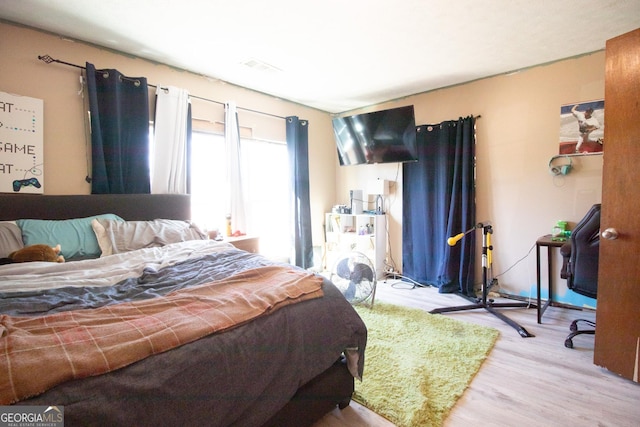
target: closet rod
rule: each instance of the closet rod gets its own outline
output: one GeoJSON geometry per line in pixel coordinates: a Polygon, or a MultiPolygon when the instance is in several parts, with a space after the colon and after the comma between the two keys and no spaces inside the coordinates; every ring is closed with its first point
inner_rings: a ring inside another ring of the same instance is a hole
{"type": "MultiPolygon", "coordinates": [[[[53,63],[53,62],[85,70],[86,70],[86,67],[55,59],[48,55],[39,55],[38,59],[48,64],[53,63]]],[[[236,107],[240,110],[273,117],[281,119],[286,119],[286,117],[251,109],[240,107],[236,107]]],[[[222,105],[226,103],[202,97],[190,94],[188,97],[222,105]]],[[[147,86],[157,88],[157,86],[149,83],[148,82],[147,86]]]]}

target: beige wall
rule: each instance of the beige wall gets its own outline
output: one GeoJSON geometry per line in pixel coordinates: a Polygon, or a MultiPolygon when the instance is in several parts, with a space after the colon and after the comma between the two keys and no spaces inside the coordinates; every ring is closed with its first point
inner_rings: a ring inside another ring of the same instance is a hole
{"type": "MultiPolygon", "coordinates": [[[[592,204],[601,201],[602,156],[574,157],[574,171],[565,177],[552,177],[547,170],[548,159],[558,152],[560,105],[604,98],[604,51],[593,54],[449,88],[412,96],[398,101],[371,107],[367,110],[414,104],[418,124],[436,123],[469,115],[482,116],[477,123],[477,200],[478,220],[490,220],[494,228],[494,274],[501,273],[529,253],[537,237],[549,233],[556,220],[578,221],[592,204]]],[[[128,76],[147,76],[149,83],[169,85],[185,88],[195,95],[223,102],[235,101],[238,106],[283,116],[295,115],[309,120],[311,197],[314,245],[321,246],[323,214],[335,204],[348,202],[350,189],[367,189],[368,183],[379,177],[393,182],[388,200],[390,256],[398,269],[402,269],[402,166],[395,165],[338,166],[329,114],[211,79],[36,31],[0,22],[0,90],[43,99],[45,112],[45,169],[47,194],[69,194],[88,193],[90,189],[84,180],[86,173],[85,141],[82,123],[82,101],[78,95],[78,71],[67,66],[41,63],[36,56],[48,54],[57,59],[81,65],[88,61],[100,68],[116,68],[128,76]]],[[[535,283],[535,255],[533,250],[526,259],[499,279],[501,288],[509,293],[529,295],[535,283]]],[[[241,111],[240,124],[251,128],[255,137],[283,139],[285,125],[279,120],[241,111]]],[[[222,122],[223,110],[219,105],[193,100],[193,116],[222,122]]]]}
{"type": "MultiPolygon", "coordinates": [[[[49,34],[6,23],[0,23],[0,91],[37,98],[44,100],[44,123],[45,194],[88,194],[91,186],[84,181],[87,174],[86,149],[83,122],[83,100],[78,94],[80,87],[78,69],[60,64],[47,64],[38,60],[38,56],[47,54],[56,59],[70,63],[84,66],[85,62],[93,63],[97,68],[115,68],[128,76],[145,76],[150,84],[176,86],[188,90],[192,95],[222,102],[235,101],[238,106],[283,117],[296,116],[309,121],[309,139],[311,203],[314,242],[322,242],[323,213],[331,207],[335,196],[335,168],[337,163],[330,116],[326,113],[212,79],[147,61],[126,56],[85,44],[68,40],[49,34]]],[[[240,125],[249,128],[254,137],[285,141],[285,125],[284,120],[239,110],[240,125]]],[[[193,125],[221,130],[220,123],[224,121],[224,110],[221,105],[192,98],[193,117],[213,121],[213,126],[199,120],[193,125]]]]}
{"type": "MultiPolygon", "coordinates": [[[[481,116],[476,123],[477,151],[477,217],[479,221],[490,220],[494,229],[492,242],[495,248],[493,271],[496,276],[530,253],[528,257],[507,273],[498,278],[501,289],[512,294],[535,296],[535,250],[529,252],[538,237],[549,233],[557,220],[567,220],[573,225],[582,218],[591,205],[601,201],[602,155],[573,157],[573,172],[563,177],[553,177],[548,171],[549,158],[558,153],[560,117],[560,105],[604,98],[604,51],[526,70],[414,96],[366,109],[379,109],[410,104],[415,106],[417,124],[433,124],[470,115],[481,116]]],[[[396,181],[396,192],[390,196],[392,201],[390,224],[392,256],[397,266],[402,265],[401,233],[402,168],[394,166],[365,165],[339,168],[336,194],[339,200],[344,201],[350,188],[359,188],[375,176],[396,181]]],[[[563,280],[557,288],[561,292],[566,292],[563,280]]]]}

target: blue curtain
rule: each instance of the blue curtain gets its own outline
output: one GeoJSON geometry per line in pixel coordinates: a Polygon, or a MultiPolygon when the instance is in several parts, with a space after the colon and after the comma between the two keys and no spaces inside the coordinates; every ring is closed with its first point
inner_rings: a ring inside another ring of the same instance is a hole
{"type": "Polygon", "coordinates": [[[313,266],[313,251],[311,225],[309,183],[308,128],[308,120],[299,120],[296,116],[286,117],[286,137],[292,188],[292,203],[293,239],[294,253],[292,257],[292,263],[305,269],[313,266]]]}
{"type": "Polygon", "coordinates": [[[149,148],[149,102],[147,82],[145,78],[130,78],[124,76],[116,70],[96,70],[93,64],[86,63],[87,88],[90,114],[92,155],[92,194],[150,193],[149,148]]]}
{"type": "Polygon", "coordinates": [[[403,274],[425,285],[437,286],[440,293],[458,293],[474,297],[474,284],[476,233],[471,231],[453,247],[448,245],[447,238],[473,228],[475,223],[475,118],[469,117],[453,121],[447,121],[437,125],[422,125],[417,127],[418,162],[403,164],[403,274]]]}

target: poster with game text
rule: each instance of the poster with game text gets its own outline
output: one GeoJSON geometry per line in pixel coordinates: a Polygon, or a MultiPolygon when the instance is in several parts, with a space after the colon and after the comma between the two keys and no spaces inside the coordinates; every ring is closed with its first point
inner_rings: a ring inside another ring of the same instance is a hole
{"type": "Polygon", "coordinates": [[[0,192],[7,193],[44,193],[43,124],[43,100],[29,97],[6,93],[0,91],[0,192]]]}

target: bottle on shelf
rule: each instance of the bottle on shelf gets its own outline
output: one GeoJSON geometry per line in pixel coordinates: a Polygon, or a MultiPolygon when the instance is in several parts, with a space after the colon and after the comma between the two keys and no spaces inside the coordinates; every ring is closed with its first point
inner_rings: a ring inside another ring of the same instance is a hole
{"type": "Polygon", "coordinates": [[[227,237],[230,237],[232,235],[232,231],[231,214],[227,214],[226,217],[226,233],[227,237]]]}

